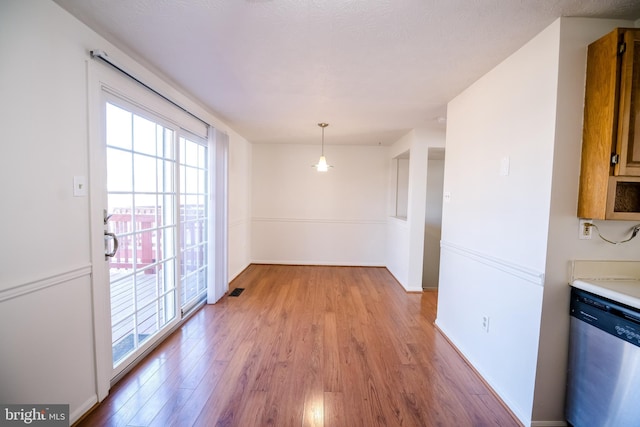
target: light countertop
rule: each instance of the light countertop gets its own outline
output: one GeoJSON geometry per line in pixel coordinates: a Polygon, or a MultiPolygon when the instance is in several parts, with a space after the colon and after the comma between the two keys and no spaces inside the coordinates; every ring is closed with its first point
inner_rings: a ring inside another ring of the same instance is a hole
{"type": "Polygon", "coordinates": [[[591,260],[576,260],[572,262],[570,286],[575,287],[632,307],[640,310],[640,261],[591,260]]]}
{"type": "Polygon", "coordinates": [[[604,279],[576,279],[571,284],[571,286],[581,289],[640,310],[640,280],[634,280],[614,279],[610,280],[604,279]]]}

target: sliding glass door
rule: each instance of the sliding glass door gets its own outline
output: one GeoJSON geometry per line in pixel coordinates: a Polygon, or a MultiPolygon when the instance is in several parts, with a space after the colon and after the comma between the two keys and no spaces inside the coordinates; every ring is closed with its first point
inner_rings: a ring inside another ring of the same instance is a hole
{"type": "Polygon", "coordinates": [[[207,141],[191,134],[164,119],[116,97],[108,96],[105,104],[106,178],[106,194],[107,206],[104,217],[107,255],[109,259],[112,353],[114,373],[118,373],[180,319],[182,314],[206,297],[209,262],[208,234],[209,224],[209,163],[207,141]]]}

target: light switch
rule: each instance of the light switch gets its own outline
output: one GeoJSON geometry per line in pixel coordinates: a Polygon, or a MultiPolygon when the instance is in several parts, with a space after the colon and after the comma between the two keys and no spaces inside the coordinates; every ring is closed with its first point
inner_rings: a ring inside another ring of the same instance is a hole
{"type": "Polygon", "coordinates": [[[87,195],[87,190],[86,177],[84,176],[74,176],[73,181],[74,190],[73,191],[74,197],[83,197],[87,195]]]}
{"type": "Polygon", "coordinates": [[[443,199],[444,203],[449,203],[451,199],[451,193],[449,191],[445,191],[444,193],[443,191],[443,199]]]}

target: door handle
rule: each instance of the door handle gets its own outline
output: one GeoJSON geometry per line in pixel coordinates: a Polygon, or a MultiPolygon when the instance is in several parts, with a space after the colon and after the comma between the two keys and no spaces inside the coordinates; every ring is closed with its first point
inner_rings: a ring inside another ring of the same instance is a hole
{"type": "Polygon", "coordinates": [[[108,237],[112,238],[114,242],[114,246],[112,251],[110,252],[105,253],[105,259],[114,257],[118,249],[119,243],[117,237],[115,233],[105,231],[104,233],[105,239],[108,237]]]}

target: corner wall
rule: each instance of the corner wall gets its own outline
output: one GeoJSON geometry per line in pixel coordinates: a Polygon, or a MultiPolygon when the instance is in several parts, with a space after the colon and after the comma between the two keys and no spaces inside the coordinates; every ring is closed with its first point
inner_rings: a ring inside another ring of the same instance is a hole
{"type": "Polygon", "coordinates": [[[531,420],[543,291],[553,154],[560,23],[555,23],[465,90],[448,104],[444,189],[451,197],[443,205],[442,243],[437,324],[526,426],[531,420]],[[508,173],[503,167],[504,161],[509,163],[508,173]],[[486,316],[488,328],[482,328],[486,316]]]}
{"type": "Polygon", "coordinates": [[[387,224],[386,229],[387,242],[386,249],[386,266],[403,287],[409,292],[422,292],[423,262],[427,188],[428,154],[429,148],[444,148],[445,135],[443,130],[437,129],[418,128],[411,131],[391,146],[388,155],[388,162],[391,166],[392,159],[405,152],[410,151],[409,172],[408,211],[406,220],[394,218],[394,201],[393,197],[395,181],[391,173],[388,178],[387,224]]]}

